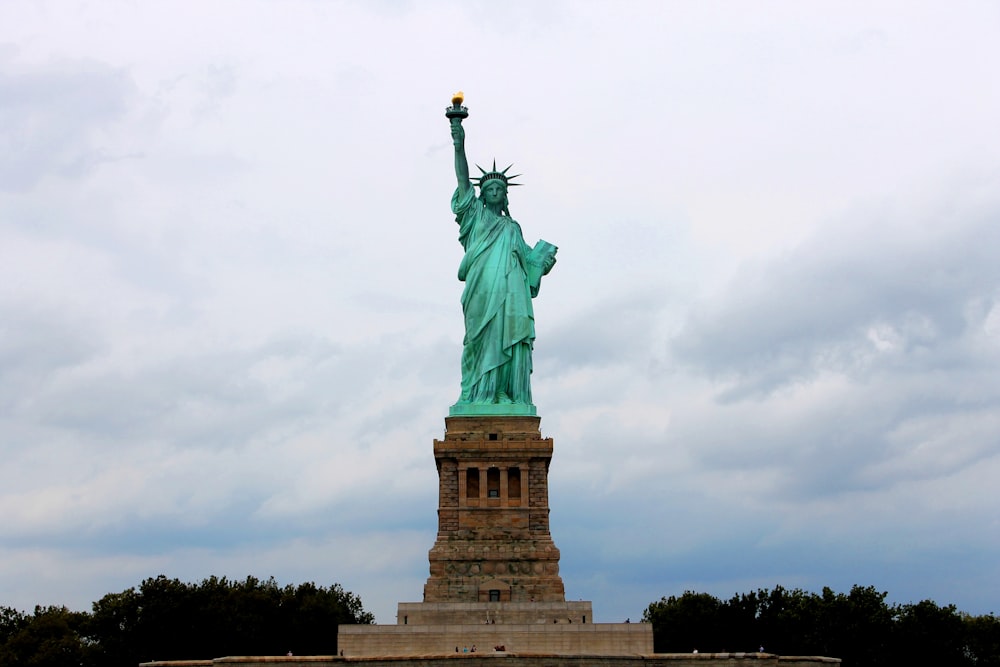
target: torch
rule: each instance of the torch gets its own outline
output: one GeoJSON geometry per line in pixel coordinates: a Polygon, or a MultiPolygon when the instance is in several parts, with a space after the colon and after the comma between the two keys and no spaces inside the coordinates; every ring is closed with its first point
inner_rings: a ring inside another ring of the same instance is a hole
{"type": "Polygon", "coordinates": [[[458,123],[469,116],[467,107],[463,106],[464,96],[463,92],[459,91],[452,96],[452,106],[446,108],[446,117],[450,119],[453,123],[457,120],[458,123]]]}

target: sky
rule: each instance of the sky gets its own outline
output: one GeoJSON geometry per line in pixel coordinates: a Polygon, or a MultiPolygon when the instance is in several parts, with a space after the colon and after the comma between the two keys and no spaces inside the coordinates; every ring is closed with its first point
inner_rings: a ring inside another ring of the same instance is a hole
{"type": "Polygon", "coordinates": [[[993,2],[341,2],[321,0],[76,1],[3,0],[0,17],[0,604],[28,611],[38,604],[89,610],[92,602],[161,574],[193,583],[213,575],[343,585],[382,623],[395,623],[396,603],[420,601],[436,530],[437,484],[432,447],[458,394],[463,327],[457,269],[462,252],[449,202],[456,183],[446,106],[456,89],[466,92],[469,161],[523,173],[509,203],[530,244],[541,238],[559,246],[558,262],[535,300],[534,396],[544,436],[555,439],[550,481],[551,526],[568,598],[593,601],[596,622],[636,621],[651,602],[692,589],[725,598],[759,588],[877,587],[892,604],[933,600],[973,614],[1000,613],[1000,174],[1000,5],[993,2]]]}

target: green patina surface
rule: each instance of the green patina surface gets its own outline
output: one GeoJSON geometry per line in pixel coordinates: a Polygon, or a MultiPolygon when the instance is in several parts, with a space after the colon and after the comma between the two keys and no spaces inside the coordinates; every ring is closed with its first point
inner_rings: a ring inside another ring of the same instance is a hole
{"type": "Polygon", "coordinates": [[[465,131],[461,121],[469,115],[459,96],[446,114],[450,120],[455,153],[456,188],[451,204],[459,229],[459,240],[465,251],[458,272],[458,278],[465,283],[461,301],[465,320],[465,333],[461,363],[462,378],[460,399],[450,410],[450,415],[536,415],[531,393],[532,353],[535,334],[532,300],[539,292],[541,279],[555,264],[556,246],[541,240],[532,247],[525,242],[520,226],[509,214],[508,189],[514,176],[507,176],[507,169],[497,171],[495,161],[491,171],[480,169],[482,175],[476,178],[480,191],[476,197],[465,151],[465,131]]]}

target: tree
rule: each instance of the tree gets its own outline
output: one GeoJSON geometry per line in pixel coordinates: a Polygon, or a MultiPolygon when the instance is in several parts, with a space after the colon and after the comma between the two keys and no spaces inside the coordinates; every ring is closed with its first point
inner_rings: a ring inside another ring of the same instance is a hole
{"type": "Polygon", "coordinates": [[[15,609],[4,606],[0,606],[0,647],[4,646],[10,638],[24,627],[29,621],[28,617],[23,613],[15,609]]]}
{"type": "Polygon", "coordinates": [[[1000,619],[993,615],[971,616],[963,614],[962,617],[965,628],[965,652],[971,663],[977,667],[1000,667],[1000,619]]]}
{"type": "Polygon", "coordinates": [[[120,593],[107,594],[93,604],[87,627],[89,635],[96,640],[104,665],[136,665],[140,660],[137,632],[141,608],[141,595],[132,587],[120,593]]]}
{"type": "Polygon", "coordinates": [[[761,644],[769,652],[785,655],[801,655],[813,653],[808,649],[815,644],[817,635],[816,618],[818,610],[818,597],[798,589],[789,590],[777,585],[771,592],[765,589],[758,590],[759,608],[757,622],[761,644]]]}
{"type": "Polygon", "coordinates": [[[887,667],[899,664],[937,664],[950,666],[1000,667],[1000,619],[992,615],[972,616],[958,612],[953,605],[941,607],[929,600],[914,604],[888,606],[885,601],[887,594],[872,587],[854,585],[848,594],[838,593],[827,587],[819,594],[777,587],[734,596],[724,603],[708,594],[688,591],[679,597],[672,596],[650,604],[642,618],[653,625],[655,652],[752,651],[762,645],[767,652],[783,655],[822,655],[839,658],[850,667],[887,667]]]}
{"type": "Polygon", "coordinates": [[[966,651],[966,624],[954,605],[940,607],[932,601],[925,600],[915,604],[902,605],[896,609],[896,618],[892,634],[893,653],[901,663],[946,665],[958,666],[975,664],[966,651]]]}
{"type": "Polygon", "coordinates": [[[696,649],[701,652],[718,652],[726,649],[725,618],[722,611],[723,605],[717,598],[708,594],[686,591],[682,596],[665,598],[650,604],[643,614],[643,621],[653,624],[654,640],[654,652],[690,652],[696,649]]]}
{"type": "Polygon", "coordinates": [[[893,620],[892,610],[885,602],[888,592],[878,592],[873,586],[863,587],[855,585],[848,596],[848,606],[845,613],[847,623],[837,645],[838,657],[862,667],[887,664],[891,657],[889,651],[893,620]]]}
{"type": "Polygon", "coordinates": [[[213,576],[196,585],[161,576],[142,581],[140,588],[107,595],[94,604],[89,628],[98,643],[103,665],[129,667],[143,661],[216,658],[231,655],[282,655],[290,649],[299,654],[334,655],[337,651],[337,629],[340,624],[373,623],[373,615],[364,611],[360,599],[336,584],[321,588],[310,582],[295,586],[279,587],[273,578],[263,581],[251,576],[239,582],[213,576]]]}
{"type": "Polygon", "coordinates": [[[73,612],[64,607],[36,607],[32,616],[17,616],[17,612],[4,607],[3,620],[4,633],[10,630],[0,648],[0,665],[7,667],[75,667],[91,664],[92,651],[90,643],[84,636],[82,631],[88,615],[81,612],[73,612]]]}

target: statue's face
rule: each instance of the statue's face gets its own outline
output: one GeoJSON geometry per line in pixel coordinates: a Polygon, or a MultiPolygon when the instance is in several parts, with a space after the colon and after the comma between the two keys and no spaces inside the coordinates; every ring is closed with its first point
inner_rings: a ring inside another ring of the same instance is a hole
{"type": "Polygon", "coordinates": [[[481,196],[485,203],[490,204],[503,204],[506,198],[506,189],[501,181],[491,181],[481,189],[481,196]]]}

